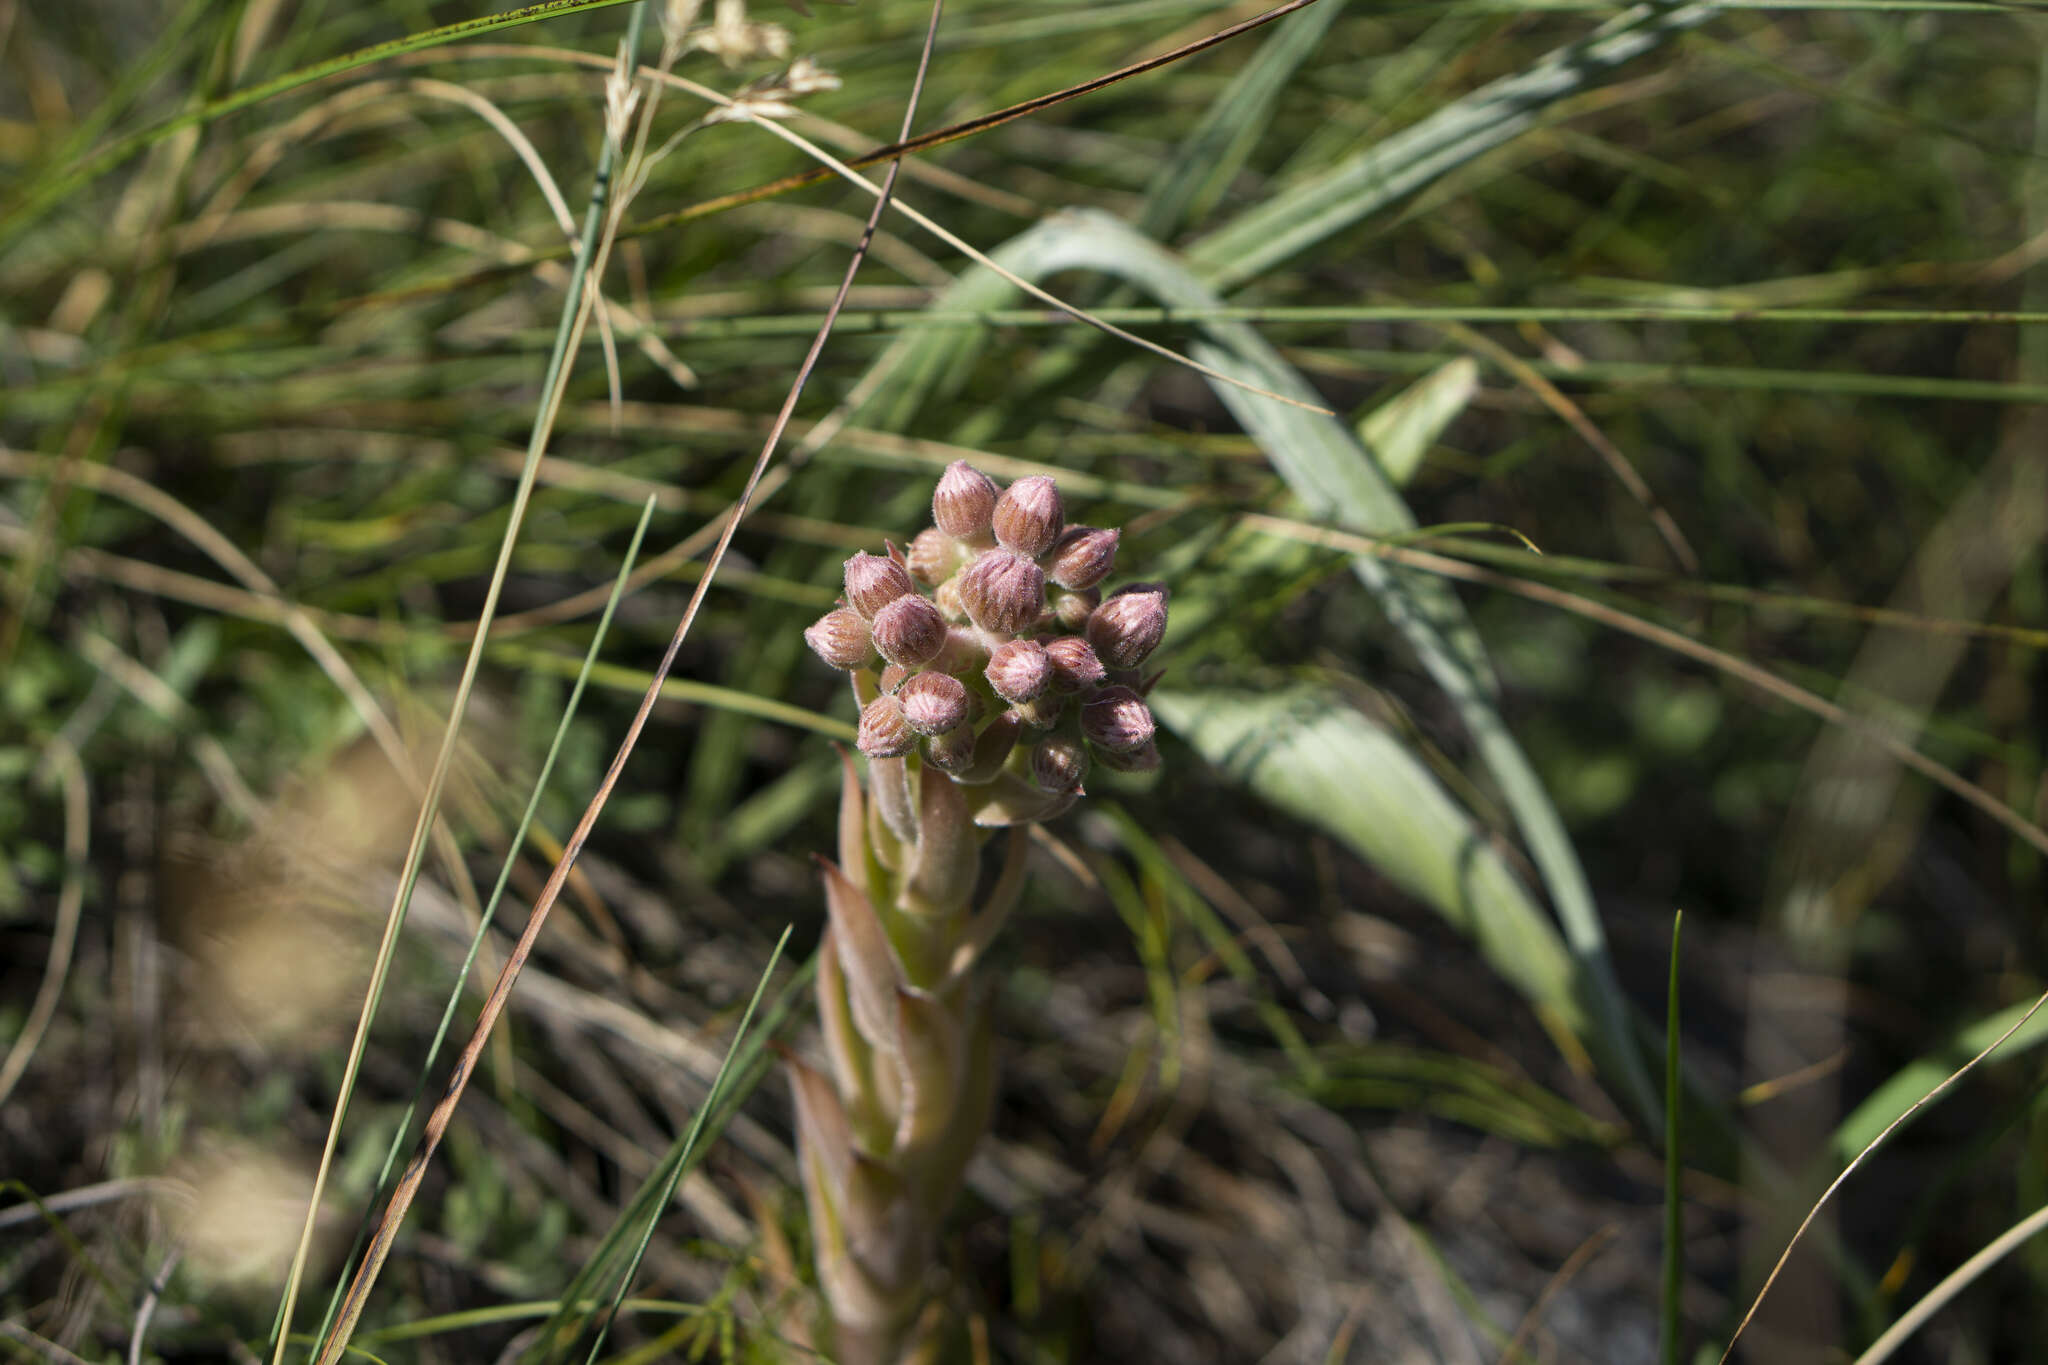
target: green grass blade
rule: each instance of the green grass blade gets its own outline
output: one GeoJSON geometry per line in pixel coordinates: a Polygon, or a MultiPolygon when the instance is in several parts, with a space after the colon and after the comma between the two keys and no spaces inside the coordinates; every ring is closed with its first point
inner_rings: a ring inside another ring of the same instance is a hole
{"type": "Polygon", "coordinates": [[[1478,364],[1471,357],[1459,356],[1421,379],[1362,419],[1358,426],[1358,436],[1394,487],[1406,487],[1443,431],[1467,407],[1478,388],[1478,364]]]}
{"type": "Polygon", "coordinates": [[[1278,693],[1155,691],[1149,699],[1158,718],[1210,762],[1277,808],[1327,831],[1474,941],[1491,966],[1526,998],[1548,1025],[1585,1038],[1594,1023],[1574,962],[1550,919],[1474,821],[1404,743],[1330,692],[1304,687],[1278,693]]]}
{"type": "MultiPolygon", "coordinates": [[[[421,1065],[419,1079],[401,1119],[395,1128],[374,1185],[379,1194],[370,1207],[380,1207],[389,1192],[388,1183],[406,1142],[425,1089],[432,1075],[481,945],[488,934],[574,718],[643,541],[656,501],[650,496],[619,567],[613,589],[600,616],[520,820],[510,840],[496,882],[481,915],[460,970],[455,975],[441,1018],[421,1065]]],[[[371,1222],[365,1218],[343,1266],[314,1339],[323,1341],[339,1310],[348,1280],[345,1268],[353,1265],[369,1235],[371,1222]]]]}
{"type": "Polygon", "coordinates": [[[1837,1167],[1854,1159],[1891,1124],[1924,1098],[1965,1063],[2010,1031],[2010,1036],[1987,1061],[2006,1060],[2048,1041],[2048,1010],[2039,1010],[2039,1000],[2028,1000],[2012,1006],[1951,1034],[1938,1047],[1906,1066],[1880,1085],[1839,1125],[1829,1144],[1829,1157],[1837,1167]]]}
{"type": "Polygon", "coordinates": [[[1689,4],[1644,4],[1627,11],[1582,40],[1553,51],[1523,71],[1487,85],[1305,183],[1266,201],[1190,248],[1188,261],[1206,283],[1223,292],[1244,284],[1531,127],[1543,110],[1595,83],[1616,68],[1712,17],[1722,6],[1703,0],[1689,4]]]}
{"type": "Polygon", "coordinates": [[[1313,53],[1344,8],[1344,0],[1325,0],[1280,22],[1255,56],[1241,69],[1154,176],[1136,226],[1148,237],[1166,241],[1190,222],[1200,220],[1221,197],[1232,179],[1242,170],[1258,140],[1268,126],[1279,97],[1298,68],[1313,53]]]}
{"type": "Polygon", "coordinates": [[[201,126],[312,83],[408,53],[572,13],[628,3],[624,0],[545,0],[540,4],[442,26],[318,62],[178,113],[114,140],[93,154],[57,170],[23,192],[13,208],[0,217],[0,249],[7,245],[75,190],[183,129],[201,126]]]}

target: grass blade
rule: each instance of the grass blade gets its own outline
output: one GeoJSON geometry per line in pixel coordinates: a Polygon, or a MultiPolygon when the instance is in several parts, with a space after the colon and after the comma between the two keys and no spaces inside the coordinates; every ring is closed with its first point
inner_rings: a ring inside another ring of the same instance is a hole
{"type": "Polygon", "coordinates": [[[1188,261],[1206,282],[1221,292],[1240,286],[1533,126],[1542,111],[1719,12],[1720,5],[1702,0],[1691,4],[1648,3],[1628,10],[1584,39],[1556,50],[1521,72],[1489,84],[1303,184],[1274,197],[1189,249],[1188,261]]]}
{"type": "Polygon", "coordinates": [[[1684,1275],[1682,1153],[1683,1074],[1680,1044],[1680,938],[1684,913],[1674,913],[1668,978],[1665,1050],[1665,1082],[1664,1253],[1661,1288],[1660,1316],[1663,1365],[1680,1365],[1682,1292],[1684,1275]]]}

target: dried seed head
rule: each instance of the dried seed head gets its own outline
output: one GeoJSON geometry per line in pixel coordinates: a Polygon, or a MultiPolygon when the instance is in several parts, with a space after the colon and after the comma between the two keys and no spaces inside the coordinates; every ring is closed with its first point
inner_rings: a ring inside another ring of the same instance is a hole
{"type": "Polygon", "coordinates": [[[1107,673],[1104,666],[1087,641],[1077,636],[1064,636],[1046,643],[1044,648],[1052,667],[1052,686],[1062,693],[1079,692],[1103,682],[1107,673]]]}
{"type": "Polygon", "coordinates": [[[891,758],[906,755],[915,749],[918,737],[908,724],[901,705],[895,696],[883,695],[871,702],[863,709],[858,727],[856,743],[861,752],[871,758],[891,758]]]}
{"type": "Polygon", "coordinates": [[[1149,740],[1138,748],[1128,751],[1097,750],[1097,757],[1104,767],[1120,772],[1149,772],[1157,769],[1162,761],[1154,740],[1149,740]]]}
{"type": "Polygon", "coordinates": [[[1051,792],[1078,792],[1088,767],[1088,754],[1079,742],[1063,736],[1052,736],[1038,742],[1032,751],[1031,766],[1033,782],[1042,789],[1051,792]]]}
{"type": "Polygon", "coordinates": [[[1053,680],[1053,666],[1044,647],[1031,640],[1012,640],[996,646],[984,674],[995,693],[1005,701],[1015,704],[1028,702],[1042,695],[1053,680]]]}
{"type": "Polygon", "coordinates": [[[805,640],[823,661],[834,668],[849,670],[865,665],[871,658],[871,640],[869,625],[853,610],[842,607],[827,613],[805,631],[805,640]]]}
{"type": "Polygon", "coordinates": [[[971,725],[963,724],[951,730],[927,739],[924,744],[924,754],[927,762],[942,772],[953,774],[964,772],[972,765],[976,744],[976,735],[971,725]]]}
{"type": "Polygon", "coordinates": [[[979,627],[996,634],[1011,635],[1035,623],[1044,606],[1044,575],[1031,559],[1006,551],[992,551],[981,555],[959,579],[959,596],[969,618],[979,627]]]}
{"type": "Polygon", "coordinates": [[[969,698],[965,687],[959,680],[943,673],[923,672],[909,678],[895,693],[907,724],[921,735],[935,736],[962,726],[969,714],[969,698]]]}
{"type": "Polygon", "coordinates": [[[1137,584],[1118,590],[1090,615],[1086,627],[1086,638],[1106,665],[1118,669],[1137,668],[1162,639],[1167,621],[1166,590],[1161,584],[1137,584]]]}
{"type": "Polygon", "coordinates": [[[908,668],[920,667],[937,656],[946,643],[947,626],[938,609],[928,599],[912,594],[898,597],[882,607],[873,618],[872,633],[876,649],[885,659],[908,668]]]}
{"type": "Polygon", "coordinates": [[[1090,589],[1102,582],[1112,570],[1120,538],[1119,530],[1076,526],[1064,531],[1051,551],[1048,576],[1057,585],[1072,590],[1090,589]]]}
{"type": "Polygon", "coordinates": [[[1156,731],[1156,723],[1146,703],[1129,687],[1114,686],[1103,688],[1081,705],[1081,728],[1086,737],[1099,748],[1113,752],[1126,753],[1140,749],[1152,742],[1156,731]]]}
{"type": "Polygon", "coordinates": [[[1090,588],[1082,591],[1064,591],[1056,594],[1053,604],[1053,612],[1060,626],[1068,631],[1078,633],[1085,629],[1086,623],[1101,601],[1101,595],[1098,589],[1090,588]]]}
{"type": "Polygon", "coordinates": [[[922,531],[911,541],[907,555],[908,569],[914,579],[928,587],[936,588],[952,576],[961,563],[962,555],[959,543],[933,526],[922,531]]]}
{"type": "Polygon", "coordinates": [[[964,461],[956,461],[944,471],[934,492],[933,517],[938,530],[966,544],[986,546],[992,539],[992,520],[999,492],[993,480],[964,461]]]}
{"type": "Polygon", "coordinates": [[[997,541],[1005,548],[1028,558],[1036,558],[1054,547],[1063,526],[1063,505],[1055,480],[1045,476],[1027,476],[1016,481],[1001,496],[993,509],[992,524],[997,541]]]}
{"type": "Polygon", "coordinates": [[[894,559],[857,551],[844,565],[847,602],[863,617],[872,621],[880,610],[891,602],[915,590],[907,569],[894,559]]]}

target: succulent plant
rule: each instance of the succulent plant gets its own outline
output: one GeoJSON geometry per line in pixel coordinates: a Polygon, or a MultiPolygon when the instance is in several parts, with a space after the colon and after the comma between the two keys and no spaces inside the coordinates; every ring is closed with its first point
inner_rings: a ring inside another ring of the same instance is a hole
{"type": "Polygon", "coordinates": [[[868,761],[865,782],[849,756],[842,786],[838,864],[821,860],[829,916],[816,983],[827,1067],[790,1059],[803,1179],[834,1358],[848,1365],[888,1365],[904,1352],[925,1294],[938,1228],[986,1122],[994,1083],[993,1049],[975,967],[1022,889],[1028,824],[1053,818],[1075,804],[1091,767],[1144,772],[1159,762],[1141,668],[1164,635],[1167,591],[1148,583],[1100,595],[1119,548],[1116,530],[1065,525],[1063,501],[1052,478],[1029,476],[1005,488],[959,461],[943,473],[933,499],[934,526],[917,534],[906,553],[856,554],[845,563],[845,602],[806,630],[806,639],[824,662],[849,673],[861,711],[856,746],[868,761]],[[982,844],[993,827],[1011,827],[1003,868],[979,906],[973,901],[982,844]]]}

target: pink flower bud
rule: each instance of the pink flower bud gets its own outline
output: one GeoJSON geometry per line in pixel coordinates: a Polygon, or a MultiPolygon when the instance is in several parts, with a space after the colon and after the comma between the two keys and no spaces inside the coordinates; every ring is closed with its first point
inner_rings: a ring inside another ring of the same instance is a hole
{"type": "Polygon", "coordinates": [[[1040,696],[1052,681],[1053,667],[1044,647],[1031,640],[1011,640],[1000,645],[991,653],[985,676],[995,693],[1009,703],[1024,703],[1040,696]]]}
{"type": "Polygon", "coordinates": [[[878,685],[880,692],[893,694],[911,674],[911,670],[900,665],[891,663],[886,665],[879,674],[878,685]]]}
{"type": "Polygon", "coordinates": [[[1156,723],[1146,703],[1129,687],[1113,686],[1103,688],[1083,703],[1081,709],[1081,728],[1087,738],[1101,749],[1121,753],[1135,751],[1152,742],[1156,729],[1156,723]]]}
{"type": "Polygon", "coordinates": [[[923,672],[910,677],[895,693],[907,724],[920,735],[931,736],[942,734],[963,725],[969,715],[969,698],[964,685],[954,678],[943,673],[923,672]]]}
{"type": "Polygon", "coordinates": [[[1038,742],[1031,755],[1032,779],[1041,789],[1052,792],[1078,792],[1088,767],[1088,757],[1085,748],[1075,740],[1062,736],[1052,736],[1038,742]]]}
{"type": "Polygon", "coordinates": [[[966,771],[973,763],[977,738],[971,725],[963,724],[942,734],[933,736],[925,741],[924,750],[926,761],[942,773],[955,774],[966,771]]]}
{"type": "Polygon", "coordinates": [[[1028,476],[1017,481],[1001,495],[993,510],[992,523],[997,542],[1005,548],[1028,558],[1037,558],[1055,545],[1063,526],[1063,505],[1055,480],[1045,476],[1028,476]]]}
{"type": "Polygon", "coordinates": [[[1105,749],[1096,751],[1098,759],[1104,767],[1120,772],[1142,773],[1156,770],[1160,765],[1161,761],[1155,740],[1150,740],[1135,750],[1120,752],[1105,749]]]}
{"type": "Polygon", "coordinates": [[[912,594],[898,597],[881,608],[873,618],[872,633],[876,649],[886,660],[909,668],[917,668],[935,658],[946,642],[947,627],[938,609],[928,599],[912,594]]]}
{"type": "Polygon", "coordinates": [[[882,695],[863,708],[858,727],[856,744],[862,753],[873,759],[900,757],[914,751],[918,737],[906,721],[902,706],[894,696],[882,695]]]}
{"type": "Polygon", "coordinates": [[[982,629],[1002,635],[1014,634],[1034,623],[1044,607],[1044,575],[1031,559],[1005,551],[985,552],[959,579],[959,596],[969,618],[982,629]]]}
{"type": "Polygon", "coordinates": [[[1064,709],[1067,699],[1060,694],[1048,691],[1030,700],[1014,704],[1009,713],[1024,723],[1037,730],[1050,730],[1057,724],[1064,709]]]}
{"type": "Polygon", "coordinates": [[[1163,638],[1167,619],[1166,590],[1161,584],[1139,584],[1121,589],[1106,600],[1091,614],[1086,627],[1086,637],[1106,666],[1119,669],[1137,668],[1163,638]]]}
{"type": "Polygon", "coordinates": [[[1054,614],[1061,628],[1076,633],[1083,631],[1088,620],[1101,601],[1101,595],[1098,589],[1091,588],[1079,591],[1066,591],[1058,593],[1053,604],[1054,614]]]}
{"type": "Polygon", "coordinates": [[[1087,641],[1077,636],[1064,636],[1046,643],[1044,648],[1052,667],[1052,686],[1062,693],[1079,692],[1103,682],[1107,673],[1104,666],[1087,641]]]}
{"type": "Polygon", "coordinates": [[[846,594],[849,604],[863,617],[871,621],[883,607],[900,597],[914,592],[914,585],[907,570],[893,559],[857,551],[844,565],[846,594]]]}
{"type": "Polygon", "coordinates": [[[842,607],[827,613],[805,631],[805,640],[823,661],[834,668],[849,670],[864,666],[871,659],[871,639],[868,625],[855,611],[842,607]]]}
{"type": "Polygon", "coordinates": [[[952,576],[962,561],[962,553],[958,543],[936,528],[926,528],[911,540],[907,557],[907,566],[912,577],[919,583],[935,588],[952,576]]]}
{"type": "Polygon", "coordinates": [[[947,620],[957,624],[966,622],[968,618],[960,593],[960,576],[956,575],[942,583],[935,589],[932,600],[947,620]]]}
{"type": "Polygon", "coordinates": [[[1113,568],[1120,535],[1118,530],[1075,526],[1062,533],[1052,550],[1048,573],[1049,578],[1061,587],[1074,590],[1093,588],[1106,578],[1113,568]]]}
{"type": "Polygon", "coordinates": [[[945,470],[936,487],[933,502],[933,516],[937,529],[967,545],[988,545],[991,540],[992,517],[997,503],[998,490],[993,480],[963,461],[956,461],[945,470]]]}

